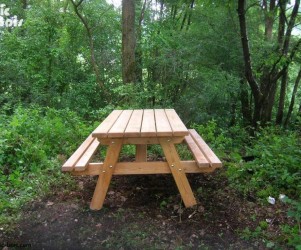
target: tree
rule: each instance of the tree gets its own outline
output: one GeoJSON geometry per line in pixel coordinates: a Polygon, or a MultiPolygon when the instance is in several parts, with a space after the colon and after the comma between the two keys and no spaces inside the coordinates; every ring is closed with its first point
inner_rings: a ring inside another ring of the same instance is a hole
{"type": "Polygon", "coordinates": [[[83,24],[86,30],[89,41],[90,49],[90,55],[91,63],[93,67],[97,82],[106,95],[108,95],[103,81],[101,78],[99,68],[95,57],[95,53],[94,46],[92,29],[90,27],[87,20],[84,16],[79,10],[80,5],[82,4],[83,0],[81,0],[77,3],[73,0],[71,0],[71,2],[74,8],[76,14],[79,18],[83,24]]]}
{"type": "Polygon", "coordinates": [[[136,80],[136,76],[135,53],[136,44],[135,27],[135,0],[122,0],[122,78],[124,84],[130,83],[134,83],[136,80]]]}
{"type": "Polygon", "coordinates": [[[246,8],[246,0],[238,0],[238,13],[240,28],[241,41],[243,54],[245,73],[245,77],[251,89],[252,96],[254,101],[254,106],[252,120],[252,126],[257,127],[259,121],[263,125],[272,120],[272,112],[275,102],[275,97],[277,92],[278,80],[282,78],[282,81],[280,93],[280,99],[278,109],[278,122],[282,120],[285,93],[287,81],[288,68],[294,57],[301,43],[301,39],[292,42],[292,30],[295,24],[300,2],[300,0],[296,0],[290,17],[288,17],[286,9],[287,0],[280,0],[276,8],[275,3],[275,1],[270,1],[270,8],[268,8],[268,3],[264,0],[260,10],[265,12],[265,34],[264,39],[272,49],[265,48],[267,53],[266,54],[267,59],[260,65],[259,65],[254,69],[253,64],[252,53],[249,42],[248,29],[246,14],[249,9],[246,8]],[[279,17],[277,44],[273,46],[272,42],[273,38],[274,17],[278,7],[280,13],[279,17]]]}

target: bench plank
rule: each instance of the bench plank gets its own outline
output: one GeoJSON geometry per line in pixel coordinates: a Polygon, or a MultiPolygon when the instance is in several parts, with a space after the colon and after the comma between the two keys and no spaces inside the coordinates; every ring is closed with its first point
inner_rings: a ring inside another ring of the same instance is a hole
{"type": "Polygon", "coordinates": [[[154,110],[150,109],[145,109],[144,111],[142,123],[141,128],[141,136],[144,137],[155,137],[156,135],[156,127],[155,123],[154,110]]]}
{"type": "Polygon", "coordinates": [[[77,171],[81,171],[85,170],[90,160],[97,149],[100,143],[97,139],[94,139],[94,140],[84,153],[76,164],[74,170],[77,171]]]}
{"type": "Polygon", "coordinates": [[[115,122],[122,112],[122,110],[115,110],[110,113],[110,114],[96,129],[92,132],[92,136],[95,137],[99,137],[106,138],[107,136],[108,131],[109,131],[115,122]]]}
{"type": "Polygon", "coordinates": [[[108,134],[108,137],[112,138],[123,137],[124,135],[125,130],[127,126],[133,112],[133,110],[124,110],[120,115],[111,128],[108,134]]]}
{"type": "Polygon", "coordinates": [[[174,109],[165,109],[165,112],[168,119],[171,127],[173,131],[173,135],[176,136],[184,136],[189,134],[189,133],[186,127],[177,114],[174,109]]]}
{"type": "Polygon", "coordinates": [[[203,153],[193,139],[190,135],[186,136],[185,137],[185,142],[186,142],[188,147],[192,153],[199,167],[209,167],[210,163],[209,162],[206,158],[203,153]]]}
{"type": "Polygon", "coordinates": [[[222,163],[202,138],[194,129],[189,129],[189,132],[193,139],[209,162],[211,167],[217,168],[222,166],[222,163]]]}
{"type": "Polygon", "coordinates": [[[142,124],[143,110],[134,110],[126,128],[125,133],[127,137],[139,137],[140,135],[141,126],[142,124]]]}
{"type": "Polygon", "coordinates": [[[80,158],[91,144],[92,143],[94,139],[91,134],[88,137],[79,147],[73,154],[65,163],[62,167],[62,171],[71,171],[73,170],[75,165],[78,161],[80,158]]]}
{"type": "Polygon", "coordinates": [[[167,117],[164,109],[155,109],[155,118],[157,131],[157,135],[161,137],[162,136],[172,136],[173,132],[168,119],[167,117]]]}

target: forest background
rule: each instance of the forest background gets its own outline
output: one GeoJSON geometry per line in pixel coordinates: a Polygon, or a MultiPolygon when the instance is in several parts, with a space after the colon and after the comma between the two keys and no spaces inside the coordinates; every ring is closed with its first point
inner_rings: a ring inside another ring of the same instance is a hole
{"type": "Polygon", "coordinates": [[[73,181],[60,173],[60,166],[92,130],[114,109],[151,108],[174,108],[188,127],[195,127],[223,161],[225,167],[220,174],[226,176],[231,187],[246,199],[252,197],[259,206],[268,206],[268,196],[278,198],[280,194],[285,195],[283,208],[288,220],[278,226],[281,237],[266,234],[269,225],[260,222],[256,228],[246,228],[243,235],[265,239],[276,244],[301,248],[300,226],[301,206],[301,86],[301,22],[300,1],[275,0],[221,1],[193,0],[124,0],[122,7],[117,8],[103,0],[76,1],[34,0],[2,0],[0,16],[0,155],[0,224],[13,225],[17,220],[23,205],[41,195],[51,192],[51,186],[73,181]],[[12,21],[4,22],[9,18],[24,20],[19,26],[12,21]],[[9,7],[8,16],[4,11],[9,7]]]}

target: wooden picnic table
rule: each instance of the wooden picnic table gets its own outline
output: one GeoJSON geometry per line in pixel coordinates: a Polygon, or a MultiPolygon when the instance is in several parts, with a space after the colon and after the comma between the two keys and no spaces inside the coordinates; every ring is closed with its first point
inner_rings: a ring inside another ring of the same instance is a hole
{"type": "Polygon", "coordinates": [[[195,130],[188,130],[177,114],[174,109],[142,109],[140,110],[114,110],[92,133],[75,152],[62,167],[63,171],[69,171],[76,175],[99,175],[91,203],[90,208],[94,210],[98,210],[102,208],[110,183],[112,175],[145,174],[162,174],[171,173],[175,181],[186,208],[195,205],[196,201],[185,173],[197,173],[212,172],[216,167],[221,167],[221,163],[209,147],[197,133],[195,130]],[[167,161],[147,161],[147,144],[161,144],[166,160],[167,161]],[[122,146],[126,144],[132,144],[136,145],[136,157],[135,162],[118,162],[119,156],[122,146]],[[175,145],[184,142],[186,142],[195,159],[190,161],[181,161],[176,149],[175,145]],[[105,159],[103,163],[91,163],[92,156],[100,145],[107,145],[105,159]]]}

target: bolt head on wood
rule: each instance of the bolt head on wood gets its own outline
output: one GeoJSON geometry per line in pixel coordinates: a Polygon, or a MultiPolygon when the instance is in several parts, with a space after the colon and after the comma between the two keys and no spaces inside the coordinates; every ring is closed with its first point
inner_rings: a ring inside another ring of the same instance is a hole
{"type": "Polygon", "coordinates": [[[172,164],[171,167],[174,167],[174,164],[172,164]]]}
{"type": "Polygon", "coordinates": [[[179,171],[182,171],[182,169],[179,169],[179,171]]]}
{"type": "Polygon", "coordinates": [[[105,173],[107,171],[104,170],[101,172],[105,173]]]}
{"type": "Polygon", "coordinates": [[[108,167],[112,168],[114,166],[111,165],[108,167]]]}

